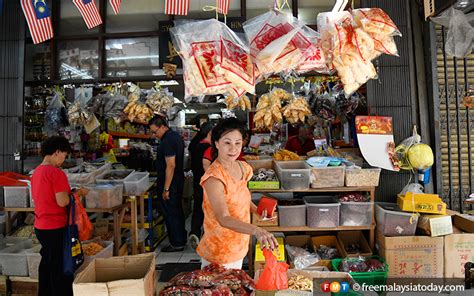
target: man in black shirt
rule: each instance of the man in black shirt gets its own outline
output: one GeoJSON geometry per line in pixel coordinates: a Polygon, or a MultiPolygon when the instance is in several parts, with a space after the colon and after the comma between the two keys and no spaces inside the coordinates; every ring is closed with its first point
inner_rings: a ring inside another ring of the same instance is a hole
{"type": "Polygon", "coordinates": [[[184,184],[184,168],[183,164],[184,158],[184,142],[180,135],[169,128],[165,119],[156,115],[149,123],[151,131],[161,142],[157,152],[157,173],[158,177],[157,182],[158,193],[163,195],[161,202],[170,243],[170,245],[162,249],[162,252],[176,252],[183,251],[187,240],[187,235],[185,227],[185,219],[182,204],[182,199],[184,184]]]}

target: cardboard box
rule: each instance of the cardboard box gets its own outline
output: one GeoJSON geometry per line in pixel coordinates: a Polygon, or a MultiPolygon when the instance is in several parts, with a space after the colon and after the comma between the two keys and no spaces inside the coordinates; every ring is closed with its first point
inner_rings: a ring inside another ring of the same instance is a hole
{"type": "Polygon", "coordinates": [[[253,213],[252,214],[252,224],[258,226],[266,227],[273,226],[278,226],[279,224],[278,216],[278,212],[274,212],[272,218],[268,220],[263,220],[260,215],[253,213]]]}
{"type": "Polygon", "coordinates": [[[94,260],[89,266],[77,275],[73,284],[74,296],[88,296],[92,295],[99,296],[117,296],[126,295],[149,296],[155,295],[155,257],[153,253],[130,256],[115,257],[94,260]]]}
{"type": "Polygon", "coordinates": [[[361,231],[341,231],[337,233],[337,237],[340,245],[341,254],[340,254],[342,258],[348,257],[371,256],[373,253],[366,239],[361,231]],[[350,244],[358,244],[361,248],[361,252],[357,253],[348,253],[346,250],[346,246],[350,244]]]}
{"type": "MultiPolygon", "coordinates": [[[[332,235],[329,235],[325,236],[319,236],[313,237],[311,238],[314,251],[318,249],[320,245],[324,245],[329,247],[336,248],[339,255],[337,258],[342,258],[342,248],[336,236],[332,235]]],[[[320,265],[325,266],[329,268],[329,270],[332,270],[332,267],[331,260],[320,260],[319,266],[320,265]]]]}
{"type": "MultiPolygon", "coordinates": [[[[285,239],[285,244],[290,246],[302,248],[314,253],[314,251],[311,238],[309,235],[294,235],[290,236],[286,236],[285,239]]],[[[321,270],[321,267],[326,267],[329,271],[330,269],[330,265],[328,266],[323,264],[324,262],[319,261],[319,262],[313,265],[307,267],[305,270],[321,270]]],[[[288,260],[289,262],[290,268],[295,268],[294,263],[291,259],[291,258],[292,257],[288,256],[288,260]]]]}
{"type": "Polygon", "coordinates": [[[472,220],[467,217],[472,217],[472,216],[465,214],[459,214],[459,213],[454,216],[453,217],[453,222],[456,227],[466,232],[470,233],[474,233],[474,216],[472,220]]]}
{"type": "Polygon", "coordinates": [[[464,266],[466,262],[474,262],[474,234],[463,233],[465,234],[454,234],[444,237],[444,261],[450,264],[445,264],[444,273],[445,278],[465,278],[464,266]]]}
{"type": "Polygon", "coordinates": [[[442,278],[444,274],[444,257],[443,253],[444,245],[444,237],[414,236],[392,237],[386,237],[378,231],[376,239],[376,247],[380,256],[384,258],[389,267],[388,277],[401,278],[442,278]]]}
{"type": "Polygon", "coordinates": [[[446,214],[446,204],[441,200],[437,194],[432,194],[416,193],[408,192],[404,195],[398,195],[397,202],[398,205],[403,211],[410,212],[428,213],[435,214],[446,214]]]}
{"type": "Polygon", "coordinates": [[[417,228],[420,233],[433,237],[440,236],[448,235],[453,233],[452,219],[451,215],[427,215],[423,214],[419,216],[418,221],[417,228]]]}

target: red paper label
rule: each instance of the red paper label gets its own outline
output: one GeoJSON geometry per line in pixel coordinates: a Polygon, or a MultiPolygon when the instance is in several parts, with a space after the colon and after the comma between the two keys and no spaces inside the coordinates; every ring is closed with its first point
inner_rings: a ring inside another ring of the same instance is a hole
{"type": "Polygon", "coordinates": [[[218,55],[220,43],[219,41],[210,41],[208,42],[196,42],[191,44],[192,54],[198,67],[201,76],[206,87],[211,87],[229,84],[222,75],[217,74],[215,71],[215,67],[218,63],[218,55]]]}
{"type": "Polygon", "coordinates": [[[259,32],[254,38],[251,42],[251,53],[254,57],[263,49],[269,44],[280,37],[287,33],[283,29],[283,25],[273,26],[269,24],[265,24],[259,32]]]}
{"type": "Polygon", "coordinates": [[[356,116],[356,130],[357,134],[369,134],[388,135],[393,134],[392,123],[392,117],[368,116],[356,116]]]}
{"type": "Polygon", "coordinates": [[[227,70],[233,73],[245,81],[250,84],[255,84],[255,68],[253,63],[248,53],[242,48],[236,44],[228,40],[224,39],[221,42],[221,58],[220,60],[222,68],[227,70]]]}

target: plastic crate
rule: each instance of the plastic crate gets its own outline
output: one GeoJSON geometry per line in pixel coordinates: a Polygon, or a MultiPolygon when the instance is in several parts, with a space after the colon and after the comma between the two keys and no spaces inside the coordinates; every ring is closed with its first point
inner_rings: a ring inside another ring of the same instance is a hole
{"type": "MultiPolygon", "coordinates": [[[[386,263],[384,259],[378,256],[368,256],[367,259],[373,258],[379,260],[384,266],[384,271],[368,272],[348,272],[356,282],[361,285],[365,283],[365,284],[370,286],[373,285],[384,285],[386,284],[389,267],[386,263]]],[[[344,259],[333,259],[331,262],[332,266],[335,271],[339,271],[339,267],[344,259]]]]}
{"type": "Polygon", "coordinates": [[[4,192],[4,201],[5,207],[18,208],[26,208],[28,207],[29,199],[29,187],[25,186],[26,187],[16,186],[5,186],[4,188],[3,186],[4,192]]]}
{"type": "Polygon", "coordinates": [[[89,191],[85,198],[87,208],[104,208],[102,209],[112,208],[121,204],[123,200],[123,189],[122,185],[118,184],[97,184],[99,185],[88,186],[89,191]]]}
{"type": "Polygon", "coordinates": [[[0,251],[0,263],[2,267],[2,271],[3,275],[12,276],[28,276],[29,273],[27,259],[26,250],[30,249],[34,246],[31,241],[25,241],[6,248],[0,251]]]}
{"type": "Polygon", "coordinates": [[[304,197],[307,209],[307,226],[311,228],[333,228],[339,226],[340,204],[334,197],[322,196],[320,197],[304,197]]]}
{"type": "Polygon", "coordinates": [[[135,172],[130,175],[124,180],[125,189],[125,193],[129,195],[140,195],[146,192],[146,191],[149,186],[149,173],[147,172],[135,172]]]}
{"type": "Polygon", "coordinates": [[[311,170],[311,188],[323,188],[340,187],[344,187],[345,167],[313,167],[311,170]]]}
{"type": "Polygon", "coordinates": [[[41,248],[41,244],[30,249],[26,250],[27,261],[28,265],[29,277],[33,279],[38,279],[39,271],[39,267],[41,260],[42,257],[40,253],[41,248]]]}
{"type": "Polygon", "coordinates": [[[114,242],[110,241],[103,241],[95,239],[93,240],[85,241],[80,243],[84,246],[88,243],[93,242],[94,242],[105,245],[105,248],[94,256],[84,256],[84,262],[81,266],[76,272],[76,274],[77,274],[86,268],[94,259],[103,258],[109,258],[113,256],[114,242]]]}
{"type": "Polygon", "coordinates": [[[297,199],[286,199],[282,200],[278,200],[278,205],[279,225],[285,227],[302,226],[306,226],[306,205],[303,200],[297,199]]]}
{"type": "Polygon", "coordinates": [[[294,190],[307,189],[309,188],[310,180],[311,168],[303,161],[275,161],[275,169],[279,179],[281,183],[282,188],[288,190],[294,190]]]}
{"type": "Polygon", "coordinates": [[[377,229],[385,236],[411,236],[415,235],[418,219],[418,215],[414,215],[411,213],[401,211],[401,210],[396,203],[389,203],[379,202],[381,203],[376,203],[375,210],[377,225],[377,229]]]}
{"type": "Polygon", "coordinates": [[[380,168],[371,168],[367,169],[346,169],[345,176],[345,182],[346,186],[351,187],[375,186],[375,187],[379,185],[379,182],[381,170],[380,168]]]}
{"type": "MultiPolygon", "coordinates": [[[[129,176],[135,172],[135,170],[113,170],[111,171],[105,172],[101,174],[96,177],[96,183],[98,184],[102,184],[106,183],[111,184],[122,184],[124,187],[124,180],[129,176]],[[123,175],[126,177],[120,176],[118,175],[123,175]]],[[[125,191],[125,186],[124,189],[125,191]]]]}
{"type": "Polygon", "coordinates": [[[373,219],[373,214],[374,202],[341,202],[340,219],[340,226],[368,226],[372,225],[373,219]]]}

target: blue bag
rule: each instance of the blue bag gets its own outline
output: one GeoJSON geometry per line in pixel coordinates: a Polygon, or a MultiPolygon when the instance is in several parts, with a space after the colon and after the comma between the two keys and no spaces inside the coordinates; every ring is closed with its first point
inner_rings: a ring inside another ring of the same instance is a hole
{"type": "Polygon", "coordinates": [[[73,196],[70,196],[70,202],[67,208],[68,212],[68,221],[66,227],[66,231],[64,244],[63,257],[63,268],[64,274],[69,276],[73,276],[76,270],[83,264],[84,260],[84,256],[81,243],[79,239],[78,228],[75,222],[75,204],[73,196]]]}

